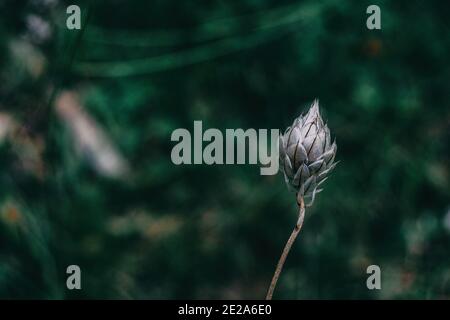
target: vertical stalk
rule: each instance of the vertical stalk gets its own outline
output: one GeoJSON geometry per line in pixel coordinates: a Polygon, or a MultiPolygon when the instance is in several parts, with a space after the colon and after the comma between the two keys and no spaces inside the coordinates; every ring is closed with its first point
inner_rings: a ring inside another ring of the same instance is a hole
{"type": "Polygon", "coordinates": [[[269,288],[267,293],[266,300],[271,300],[275,288],[280,275],[284,265],[286,259],[294,242],[298,235],[302,227],[305,213],[305,209],[303,197],[298,197],[299,213],[298,221],[297,222],[284,248],[278,263],[274,274],[269,288]]]}

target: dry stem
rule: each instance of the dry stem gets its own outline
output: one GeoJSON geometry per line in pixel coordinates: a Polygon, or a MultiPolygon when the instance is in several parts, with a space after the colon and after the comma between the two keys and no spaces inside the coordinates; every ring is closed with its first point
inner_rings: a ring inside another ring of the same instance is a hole
{"type": "Polygon", "coordinates": [[[279,260],[274,274],[268,291],[267,293],[266,300],[271,300],[275,288],[279,277],[286,259],[293,244],[300,231],[303,224],[304,219],[305,211],[304,201],[302,197],[298,197],[299,204],[299,215],[298,220],[284,248],[281,256],[279,260]]]}

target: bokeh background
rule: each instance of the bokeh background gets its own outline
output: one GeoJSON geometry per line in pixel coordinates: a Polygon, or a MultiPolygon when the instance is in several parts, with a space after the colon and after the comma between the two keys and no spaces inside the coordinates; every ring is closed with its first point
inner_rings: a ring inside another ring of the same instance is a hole
{"type": "Polygon", "coordinates": [[[170,160],[172,130],[182,127],[193,130],[193,120],[202,120],[204,128],[285,128],[318,97],[322,112],[337,141],[339,164],[306,216],[304,227],[286,263],[274,299],[450,299],[450,185],[449,181],[450,129],[450,7],[447,1],[308,1],[264,0],[215,1],[119,1],[1,0],[0,5],[0,298],[58,299],[69,298],[160,299],[188,298],[263,299],[283,246],[297,218],[295,196],[287,190],[281,175],[261,176],[257,165],[175,166],[170,160]],[[383,289],[370,291],[366,287],[366,267],[372,264],[381,266],[383,289]],[[67,5],[78,4],[82,11],[82,30],[70,30],[65,27],[67,5]],[[82,269],[82,290],[66,290],[66,268],[73,263],[82,269]],[[371,4],[380,5],[382,30],[366,29],[366,7],[371,4]]]}

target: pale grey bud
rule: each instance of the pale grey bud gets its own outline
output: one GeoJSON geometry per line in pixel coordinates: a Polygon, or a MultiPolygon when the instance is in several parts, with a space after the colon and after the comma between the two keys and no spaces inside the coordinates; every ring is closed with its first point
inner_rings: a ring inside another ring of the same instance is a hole
{"type": "Polygon", "coordinates": [[[334,161],[337,149],[336,142],[332,142],[329,129],[321,117],[319,110],[319,101],[315,100],[306,114],[302,115],[295,119],[292,126],[287,128],[284,134],[280,136],[279,146],[280,162],[280,166],[284,174],[285,180],[289,188],[293,191],[297,192],[298,196],[306,198],[310,200],[309,205],[313,202],[316,194],[322,190],[318,188],[326,179],[328,174],[336,165],[334,161]]]}

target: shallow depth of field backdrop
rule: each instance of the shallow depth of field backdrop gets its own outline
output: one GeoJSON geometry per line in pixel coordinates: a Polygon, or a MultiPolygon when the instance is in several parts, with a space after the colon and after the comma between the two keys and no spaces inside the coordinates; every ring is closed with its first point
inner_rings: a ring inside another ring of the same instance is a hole
{"type": "Polygon", "coordinates": [[[193,130],[193,120],[202,120],[204,128],[286,128],[315,97],[320,99],[322,113],[338,143],[337,166],[312,208],[308,209],[304,227],[286,263],[274,299],[366,298],[371,299],[450,298],[450,63],[450,10],[448,1],[375,1],[381,8],[382,30],[366,29],[366,9],[373,1],[310,1],[250,0],[228,1],[74,1],[82,8],[82,30],[70,32],[65,26],[67,2],[58,0],[0,1],[0,298],[132,298],[149,299],[194,298],[263,298],[282,248],[298,216],[294,195],[288,192],[281,174],[261,177],[258,165],[197,166],[175,166],[170,159],[172,130],[181,127],[193,130]],[[66,268],[73,263],[82,269],[82,290],[66,290],[66,268]],[[372,264],[381,266],[382,290],[369,291],[366,287],[366,267],[372,264]]]}

